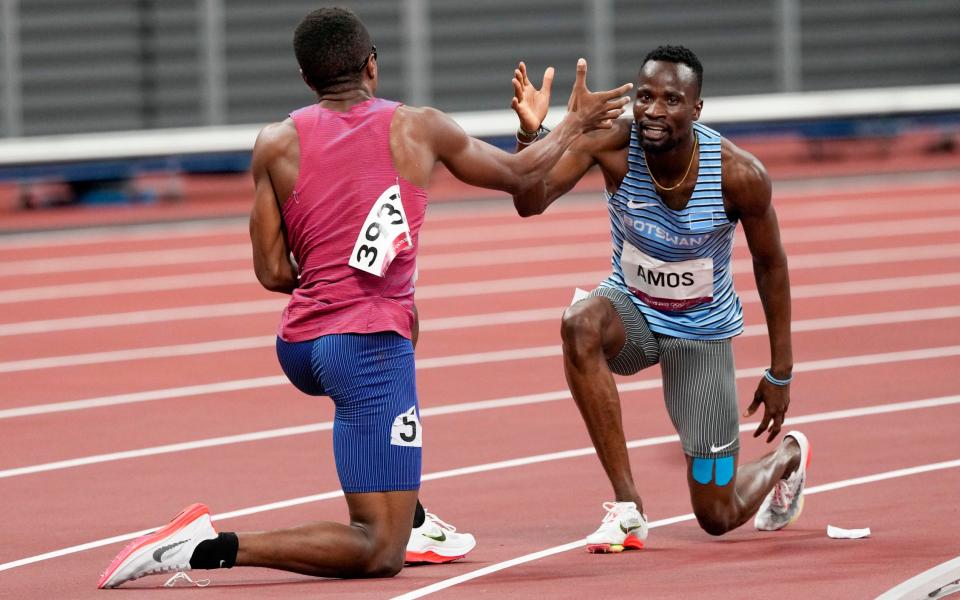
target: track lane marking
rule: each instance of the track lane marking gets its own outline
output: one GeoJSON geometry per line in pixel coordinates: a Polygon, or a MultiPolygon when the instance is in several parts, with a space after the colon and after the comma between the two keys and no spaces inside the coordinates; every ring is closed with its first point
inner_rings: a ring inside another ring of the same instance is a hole
{"type": "MultiPolygon", "coordinates": [[[[0,410],[0,420],[21,417],[145,402],[288,385],[288,379],[283,375],[268,376],[160,389],[37,405],[30,405],[0,410]]],[[[795,365],[794,371],[803,370],[816,370],[894,362],[900,360],[922,360],[960,355],[960,345],[950,346],[856,356],[805,362],[795,365]]],[[[471,360],[488,363],[516,359],[524,349],[474,355],[471,360]]],[[[525,350],[541,357],[560,354],[559,346],[542,346],[525,350]]],[[[763,368],[737,369],[738,376],[762,375],[763,368]]],[[[418,369],[436,368],[443,365],[438,361],[431,366],[430,359],[417,360],[418,369]]],[[[468,355],[461,355],[453,360],[465,361],[468,355]]],[[[617,389],[632,389],[628,386],[647,382],[636,382],[617,389]]]]}
{"type": "MultiPolygon", "coordinates": [[[[945,406],[960,402],[960,396],[946,397],[900,403],[896,405],[880,405],[862,408],[811,414],[787,419],[785,426],[834,420],[855,418],[893,412],[945,406]]],[[[596,453],[592,447],[531,456],[430,473],[423,476],[420,481],[430,481],[586,456],[596,453]]],[[[0,572],[132,539],[156,530],[157,526],[68,547],[0,564],[0,572]]],[[[212,515],[212,520],[216,521],[245,516],[342,497],[342,489],[328,492],[279,501],[212,515]]],[[[840,488],[844,482],[854,481],[868,483],[905,475],[945,468],[960,466],[960,459],[941,463],[893,471],[826,484],[812,489],[822,488],[826,491],[840,488]]],[[[679,442],[679,435],[668,435],[629,441],[627,446],[632,449],[679,442]]],[[[749,432],[757,426],[758,422],[740,424],[740,432],[749,432]]],[[[671,519],[667,519],[657,522],[679,522],[693,516],[682,515],[671,519]]],[[[572,548],[571,543],[563,546],[572,548]]],[[[575,542],[582,545],[582,539],[575,542]]]]}
{"type": "MultiPolygon", "coordinates": [[[[145,347],[0,362],[0,373],[6,373],[141,360],[199,355],[273,347],[276,343],[276,336],[254,336],[181,344],[145,347]]],[[[960,305],[852,315],[793,321],[791,325],[794,332],[806,332],[834,328],[853,327],[947,319],[960,317],[960,305]]],[[[422,321],[420,331],[430,331],[482,327],[559,320],[564,306],[544,309],[481,314],[422,321]]],[[[558,355],[559,350],[545,354],[536,347],[499,352],[519,352],[517,360],[558,355]]],[[[445,366],[475,364],[465,357],[497,355],[489,352],[447,357],[451,363],[427,363],[445,366]]],[[[766,324],[747,325],[740,337],[750,337],[767,334],[766,324]]],[[[419,361],[443,361],[443,356],[435,359],[426,358],[419,361]]],[[[509,358],[513,354],[503,354],[509,358]]]]}
{"type": "MultiPolygon", "coordinates": [[[[121,279],[82,283],[9,289],[0,292],[0,304],[35,300],[49,300],[106,295],[204,287],[213,287],[256,283],[252,271],[247,269],[155,277],[121,279]]],[[[923,233],[950,232],[960,228],[960,217],[872,222],[781,229],[781,237],[787,244],[817,241],[832,241],[840,239],[870,239],[879,237],[900,236],[923,233]]],[[[500,227],[493,231],[483,230],[477,231],[476,240],[464,234],[450,237],[449,244],[461,245],[471,241],[494,241],[515,239],[519,224],[500,227]]],[[[577,234],[573,229],[574,225],[582,230],[587,225],[580,221],[573,221],[570,231],[554,227],[543,232],[552,237],[577,234]]],[[[519,239],[537,239],[548,235],[536,235],[523,236],[519,239]]],[[[420,243],[428,246],[437,243],[428,241],[420,243]]],[[[522,249],[513,250],[522,255],[522,249]]]]}
{"type": "MultiPolygon", "coordinates": [[[[300,435],[333,429],[331,421],[225,436],[96,455],[0,470],[0,479],[63,469],[171,453],[300,435]]],[[[506,408],[572,399],[567,389],[548,392],[488,400],[459,403],[421,409],[421,417],[437,416],[506,408]]],[[[922,351],[913,351],[908,355],[869,355],[795,364],[795,371],[799,373],[869,365],[941,357],[922,351]]],[[[658,389],[662,384],[661,379],[657,378],[616,385],[619,393],[658,389]]],[[[735,370],[736,379],[761,376],[765,369],[761,367],[735,370]]],[[[959,396],[948,396],[924,401],[924,407],[954,403],[959,396]]],[[[896,410],[905,403],[894,403],[882,406],[894,407],[889,410],[896,410]]],[[[951,356],[960,355],[960,346],[954,346],[951,356]]],[[[834,411],[830,414],[848,414],[843,411],[834,411]]]]}
{"type": "MultiPolygon", "coordinates": [[[[125,268],[142,268],[156,266],[185,265],[230,260],[251,260],[250,243],[237,244],[222,244],[158,250],[145,250],[26,259],[0,259],[0,277],[9,277],[17,275],[32,275],[125,268]]],[[[502,249],[491,249],[479,252],[432,253],[428,247],[417,260],[421,270],[509,264],[534,261],[539,262],[559,258],[580,258],[610,255],[610,241],[575,244],[555,244],[524,247],[522,254],[512,248],[502,249]]],[[[942,248],[942,245],[903,248],[904,252],[917,254],[942,248]]],[[[904,209],[899,203],[895,208],[898,213],[904,209]]],[[[841,252],[837,256],[842,256],[847,253],[841,252]]]]}
{"type": "MultiPolygon", "coordinates": [[[[584,547],[583,539],[571,542],[497,563],[393,597],[392,600],[414,600],[499,571],[568,551],[584,547]]],[[[960,467],[960,459],[900,469],[837,481],[822,485],[810,487],[804,491],[804,495],[811,495],[898,478],[933,472],[940,470],[960,467]]],[[[695,519],[693,512],[686,514],[651,522],[648,527],[653,529],[695,519]]]]}
{"type": "MultiPolygon", "coordinates": [[[[207,318],[279,311],[286,304],[281,300],[263,300],[144,311],[6,323],[0,324],[0,337],[53,331],[122,325],[190,319],[193,308],[207,318]],[[216,314],[218,305],[224,307],[224,315],[216,314]],[[111,319],[115,314],[118,318],[115,324],[111,319]]],[[[417,300],[468,297],[587,286],[591,288],[611,274],[608,270],[583,272],[441,284],[421,287],[417,295],[417,300]]],[[[872,279],[832,283],[793,285],[791,289],[792,298],[806,298],[827,295],[845,295],[927,288],[949,287],[960,285],[960,271],[935,274],[872,279]]],[[[0,304],[54,298],[57,285],[0,292],[0,304]],[[30,298],[35,292],[38,297],[30,298]]],[[[78,284],[74,287],[63,286],[59,289],[75,292],[73,297],[86,297],[138,292],[143,290],[133,289],[108,291],[103,284],[78,284]]],[[[179,281],[174,276],[146,282],[148,287],[168,286],[164,290],[193,286],[200,278],[192,276],[179,281]]],[[[738,292],[742,302],[755,302],[760,299],[754,288],[738,292]]],[[[125,280],[137,284],[147,280],[125,280]]],[[[61,295],[58,300],[68,298],[61,295]]]]}
{"type": "MultiPolygon", "coordinates": [[[[787,213],[782,219],[806,218],[806,210],[816,218],[868,214],[885,214],[902,211],[902,202],[907,201],[912,206],[927,208],[930,200],[944,198],[948,203],[942,208],[950,208],[949,200],[956,197],[951,181],[923,185],[916,183],[894,184],[877,187],[857,186],[851,189],[837,191],[836,183],[810,189],[775,193],[774,202],[787,213]],[[875,198],[878,194],[885,196],[879,202],[889,202],[888,195],[898,198],[900,203],[881,212],[869,204],[863,202],[865,198],[875,198]],[[802,211],[803,216],[797,217],[792,214],[802,211]],[[845,211],[837,214],[835,206],[845,211]]],[[[75,228],[53,231],[39,231],[0,235],[0,250],[87,245],[110,242],[164,240],[175,238],[202,238],[212,235],[245,235],[246,216],[232,216],[223,218],[155,223],[137,223],[75,228]]],[[[440,211],[435,210],[441,205],[433,205],[429,223],[440,223],[460,220],[478,214],[486,218],[518,218],[514,209],[504,200],[502,209],[485,206],[479,210],[458,206],[446,206],[440,211]]],[[[550,215],[600,214],[604,207],[596,202],[600,192],[573,192],[571,202],[557,204],[551,207],[550,215]]],[[[934,201],[934,209],[939,209],[941,205],[934,201]]]]}

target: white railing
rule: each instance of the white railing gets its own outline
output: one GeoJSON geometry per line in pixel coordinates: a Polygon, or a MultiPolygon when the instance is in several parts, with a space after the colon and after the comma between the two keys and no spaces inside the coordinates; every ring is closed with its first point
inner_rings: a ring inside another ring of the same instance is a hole
{"type": "MultiPolygon", "coordinates": [[[[701,120],[722,130],[722,124],[741,123],[775,123],[787,121],[866,117],[883,117],[950,112],[960,113],[960,84],[904,88],[720,97],[705,100],[701,120]]],[[[0,139],[0,167],[14,168],[18,166],[226,153],[251,151],[260,125],[228,126],[118,132],[0,139]]],[[[451,115],[471,136],[491,138],[512,135],[518,125],[512,110],[457,113],[451,115]]],[[[562,119],[564,107],[553,107],[548,118],[548,126],[562,119]]]]}

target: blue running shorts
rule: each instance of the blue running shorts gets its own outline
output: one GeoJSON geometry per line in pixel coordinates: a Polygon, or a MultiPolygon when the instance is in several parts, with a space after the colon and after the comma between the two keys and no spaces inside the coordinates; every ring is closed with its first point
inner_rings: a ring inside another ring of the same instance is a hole
{"type": "Polygon", "coordinates": [[[409,340],[392,331],[370,334],[333,334],[302,342],[286,342],[278,337],[276,345],[279,362],[288,379],[300,390],[309,395],[331,397],[336,408],[333,432],[334,457],[343,492],[350,493],[415,490],[420,486],[422,454],[422,434],[416,390],[413,346],[409,340]]]}

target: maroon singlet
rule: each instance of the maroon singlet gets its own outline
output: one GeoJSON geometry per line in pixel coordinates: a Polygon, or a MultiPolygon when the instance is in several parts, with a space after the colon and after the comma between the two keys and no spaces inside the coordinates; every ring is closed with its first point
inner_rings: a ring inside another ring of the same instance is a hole
{"type": "Polygon", "coordinates": [[[390,147],[390,125],[398,103],[375,98],[351,107],[347,112],[337,112],[312,105],[291,113],[298,134],[300,151],[299,172],[294,192],[281,208],[290,247],[299,267],[300,282],[282,316],[278,334],[286,342],[300,342],[335,333],[368,333],[392,331],[410,339],[413,320],[414,284],[418,238],[427,203],[426,191],[402,179],[394,167],[390,147]],[[398,185],[413,245],[397,254],[382,278],[348,265],[368,214],[383,192],[393,185],[398,185]]]}

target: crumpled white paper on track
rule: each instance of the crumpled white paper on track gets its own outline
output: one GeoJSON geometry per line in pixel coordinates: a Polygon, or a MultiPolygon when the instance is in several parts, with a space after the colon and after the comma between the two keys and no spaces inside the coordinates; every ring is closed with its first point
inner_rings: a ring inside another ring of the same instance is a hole
{"type": "Polygon", "coordinates": [[[850,529],[845,529],[831,525],[827,525],[827,536],[834,539],[859,539],[868,537],[872,534],[870,528],[850,529]]]}

